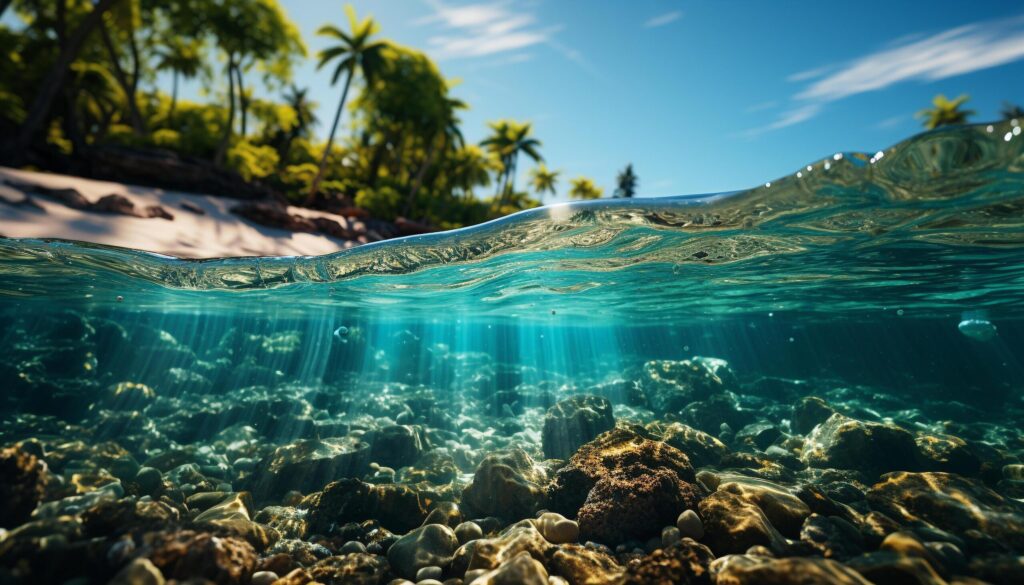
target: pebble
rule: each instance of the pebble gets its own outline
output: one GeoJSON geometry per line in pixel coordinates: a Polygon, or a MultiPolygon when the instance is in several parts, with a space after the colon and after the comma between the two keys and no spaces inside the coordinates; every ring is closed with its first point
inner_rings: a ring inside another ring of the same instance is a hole
{"type": "Polygon", "coordinates": [[[695,511],[691,510],[686,510],[681,513],[677,519],[676,526],[681,537],[688,537],[699,541],[704,535],[704,529],[702,521],[695,511]]]}
{"type": "Polygon", "coordinates": [[[436,566],[427,566],[419,569],[416,574],[416,578],[417,584],[427,580],[439,580],[443,573],[443,568],[436,566]]]}
{"type": "Polygon", "coordinates": [[[666,548],[680,541],[681,539],[681,532],[677,526],[667,526],[662,530],[661,537],[661,543],[662,547],[666,548]]]}
{"type": "Polygon", "coordinates": [[[482,538],[483,538],[483,531],[477,523],[472,521],[467,521],[459,524],[454,531],[460,545],[466,544],[468,542],[482,538]]]}
{"type": "Polygon", "coordinates": [[[339,554],[360,553],[367,553],[367,548],[362,542],[358,541],[347,541],[343,546],[339,548],[339,554]]]}
{"type": "Polygon", "coordinates": [[[162,475],[160,471],[152,467],[141,467],[138,471],[135,477],[135,482],[139,487],[143,494],[151,494],[159,488],[162,484],[162,475]]]}
{"type": "Polygon", "coordinates": [[[1002,469],[1003,478],[1014,480],[1024,480],[1024,464],[1007,464],[1002,469]]]}
{"type": "Polygon", "coordinates": [[[553,544],[560,544],[573,543],[578,541],[580,529],[577,522],[570,520],[559,514],[551,512],[547,512],[542,514],[534,523],[543,536],[547,540],[553,544]]]}
{"type": "Polygon", "coordinates": [[[159,568],[158,568],[147,558],[141,557],[134,560],[117,573],[109,582],[110,585],[164,585],[165,579],[159,568]]]}
{"type": "Polygon", "coordinates": [[[258,571],[251,576],[250,581],[250,585],[269,585],[278,579],[279,577],[274,571],[258,571]]]}

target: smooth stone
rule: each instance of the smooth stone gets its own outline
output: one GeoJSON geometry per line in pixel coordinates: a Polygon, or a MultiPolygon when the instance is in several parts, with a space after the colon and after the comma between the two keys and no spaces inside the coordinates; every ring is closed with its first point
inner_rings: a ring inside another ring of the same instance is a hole
{"type": "Polygon", "coordinates": [[[161,472],[153,467],[141,467],[137,473],[134,480],[143,494],[151,494],[161,486],[163,481],[161,472]]]}
{"type": "Polygon", "coordinates": [[[469,521],[460,523],[454,530],[454,532],[460,545],[466,544],[468,542],[483,538],[484,533],[480,525],[472,521],[469,521]]]}
{"type": "Polygon", "coordinates": [[[529,552],[523,551],[497,568],[482,575],[473,580],[469,585],[548,585],[548,573],[542,564],[531,556],[529,552]]]}
{"type": "Polygon", "coordinates": [[[670,546],[678,542],[682,539],[681,532],[677,526],[667,526],[662,530],[661,539],[661,546],[666,547],[670,546]]]}
{"type": "Polygon", "coordinates": [[[1024,464],[1007,464],[1002,469],[1003,478],[1014,480],[1024,480],[1024,464]]]}
{"type": "Polygon", "coordinates": [[[446,526],[438,524],[429,524],[411,531],[399,539],[388,549],[387,557],[392,569],[397,575],[409,579],[415,578],[418,571],[423,567],[436,566],[446,567],[451,563],[453,555],[458,547],[458,541],[453,531],[446,526]]]}
{"type": "Polygon", "coordinates": [[[554,544],[564,544],[578,541],[580,530],[577,522],[570,520],[559,514],[551,512],[547,512],[540,515],[535,524],[545,539],[554,544]]]}
{"type": "Polygon", "coordinates": [[[165,579],[162,573],[149,559],[143,557],[137,558],[123,568],[109,581],[109,585],[164,585],[165,579]]]}
{"type": "Polygon", "coordinates": [[[421,583],[426,580],[439,580],[443,573],[443,569],[438,566],[427,566],[419,569],[416,574],[415,579],[417,583],[421,583]]]}
{"type": "Polygon", "coordinates": [[[259,571],[250,576],[250,585],[270,585],[280,577],[274,571],[259,571]]]}
{"type": "Polygon", "coordinates": [[[363,553],[367,552],[367,548],[362,542],[358,541],[347,541],[339,550],[339,554],[359,553],[363,553]]]}
{"type": "Polygon", "coordinates": [[[693,510],[686,510],[681,513],[677,519],[676,526],[680,537],[688,537],[698,541],[703,537],[704,533],[703,523],[697,513],[693,510]]]}

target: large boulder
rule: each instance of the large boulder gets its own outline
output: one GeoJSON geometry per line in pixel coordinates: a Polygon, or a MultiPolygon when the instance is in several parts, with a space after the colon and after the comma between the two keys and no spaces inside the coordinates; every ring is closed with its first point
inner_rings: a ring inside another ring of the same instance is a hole
{"type": "Polygon", "coordinates": [[[299,440],[278,448],[258,463],[255,472],[248,481],[248,488],[257,500],[269,499],[280,496],[291,489],[306,493],[319,489],[329,482],[338,478],[360,476],[370,462],[368,444],[355,438],[336,438],[299,440]]]}
{"type": "Polygon", "coordinates": [[[547,482],[544,471],[522,449],[513,449],[508,451],[493,453],[484,458],[477,468],[471,483],[464,488],[462,495],[462,504],[470,513],[485,516],[496,516],[512,521],[533,516],[542,506],[544,501],[544,490],[542,486],[547,482]]]}
{"type": "Polygon", "coordinates": [[[370,455],[373,461],[381,465],[396,468],[411,465],[416,462],[423,453],[424,449],[419,427],[404,425],[392,425],[377,430],[367,434],[364,438],[366,442],[371,444],[370,455]]]}
{"type": "Polygon", "coordinates": [[[727,362],[717,358],[696,357],[685,360],[653,360],[645,363],[640,384],[646,395],[648,403],[654,411],[660,414],[677,413],[692,402],[704,400],[722,392],[736,388],[736,379],[727,362]]]}
{"type": "Polygon", "coordinates": [[[760,507],[751,501],[731,491],[719,490],[706,497],[699,505],[699,512],[702,519],[705,532],[703,540],[717,555],[741,553],[756,545],[764,546],[774,551],[783,551],[787,545],[785,539],[772,524],[760,507]]]}
{"type": "Polygon", "coordinates": [[[4,477],[0,484],[0,528],[13,528],[27,521],[36,505],[42,500],[45,490],[45,466],[35,456],[16,447],[0,450],[0,477],[4,477]]]}
{"type": "Polygon", "coordinates": [[[419,494],[408,487],[400,484],[384,484],[376,485],[349,478],[330,483],[324,489],[303,499],[298,507],[309,510],[308,519],[309,531],[327,534],[333,525],[377,519],[386,529],[397,532],[405,532],[419,526],[428,515],[419,494]]]}
{"type": "Polygon", "coordinates": [[[578,518],[583,539],[593,538],[615,545],[623,540],[655,535],[665,524],[664,518],[675,518],[684,510],[695,506],[701,495],[701,489],[695,483],[695,474],[686,454],[660,441],[641,427],[620,427],[604,433],[582,447],[556,475],[548,490],[548,504],[551,509],[571,518],[578,518]]]}
{"type": "Polygon", "coordinates": [[[893,424],[859,421],[835,412],[808,435],[800,458],[811,467],[857,470],[871,477],[889,471],[917,470],[919,453],[913,434],[893,424]]]}
{"type": "Polygon", "coordinates": [[[658,585],[668,583],[688,585],[711,585],[710,566],[715,557],[708,547],[691,539],[684,539],[669,546],[657,549],[650,555],[630,561],[623,576],[622,585],[658,585]]]}
{"type": "Polygon", "coordinates": [[[544,454],[546,458],[567,459],[575,452],[577,448],[602,433],[613,428],[615,424],[611,403],[604,397],[582,395],[568,398],[557,403],[546,411],[542,433],[542,442],[544,454]]]}
{"type": "Polygon", "coordinates": [[[221,585],[243,585],[248,583],[251,575],[255,572],[258,560],[257,552],[248,542],[237,538],[213,536],[209,534],[186,531],[161,536],[155,543],[147,556],[166,578],[179,580],[202,579],[221,585]]]}

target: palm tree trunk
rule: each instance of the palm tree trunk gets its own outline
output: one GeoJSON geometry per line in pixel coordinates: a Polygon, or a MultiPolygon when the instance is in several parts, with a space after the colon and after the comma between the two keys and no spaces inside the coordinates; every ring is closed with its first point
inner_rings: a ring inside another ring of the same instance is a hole
{"type": "Polygon", "coordinates": [[[3,157],[11,160],[16,165],[22,161],[29,146],[42,127],[55,99],[59,94],[63,86],[70,66],[77,56],[90,33],[102,22],[102,16],[119,0],[99,0],[66,44],[62,47],[57,59],[43,80],[15,140],[10,143],[3,157]]]}
{"type": "Polygon", "coordinates": [[[312,182],[309,193],[305,204],[310,206],[314,202],[325,172],[327,160],[330,154],[339,122],[342,115],[344,106],[353,76],[354,76],[354,67],[349,69],[346,80],[331,128],[326,146],[319,165],[317,174],[312,182]]]}
{"type": "Polygon", "coordinates": [[[129,113],[129,117],[132,123],[133,131],[138,135],[143,135],[145,132],[145,125],[138,107],[136,99],[136,92],[133,83],[129,81],[126,74],[121,66],[107,27],[103,22],[100,26],[102,40],[111,62],[115,77],[125,94],[129,113]]]}
{"type": "Polygon", "coordinates": [[[172,97],[168,117],[168,126],[173,129],[177,98],[178,94],[179,73],[177,70],[173,70],[172,75],[172,97]]]}
{"type": "Polygon", "coordinates": [[[214,159],[215,164],[222,165],[224,161],[229,144],[233,127],[235,111],[234,58],[232,54],[229,58],[227,69],[229,80],[229,88],[228,97],[229,103],[228,116],[224,127],[223,134],[214,159]]]}
{"type": "Polygon", "coordinates": [[[240,136],[244,138],[247,133],[247,123],[248,99],[245,92],[242,75],[241,67],[240,65],[235,68],[235,74],[237,78],[238,95],[240,118],[240,136]]]}
{"type": "Polygon", "coordinates": [[[426,172],[433,163],[437,152],[444,149],[446,140],[443,135],[441,140],[442,144],[439,150],[437,140],[431,140],[425,160],[419,169],[414,179],[403,213],[407,218],[410,213],[418,191],[422,184],[426,172]]]}

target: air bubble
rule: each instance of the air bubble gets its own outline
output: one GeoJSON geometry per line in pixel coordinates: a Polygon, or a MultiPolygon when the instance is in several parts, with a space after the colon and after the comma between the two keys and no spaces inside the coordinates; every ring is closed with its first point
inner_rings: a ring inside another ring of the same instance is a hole
{"type": "Polygon", "coordinates": [[[124,298],[122,295],[117,295],[115,300],[118,302],[123,302],[124,298]]]}
{"type": "Polygon", "coordinates": [[[904,314],[904,310],[901,308],[896,311],[896,314],[899,316],[903,316],[904,314]]]}

